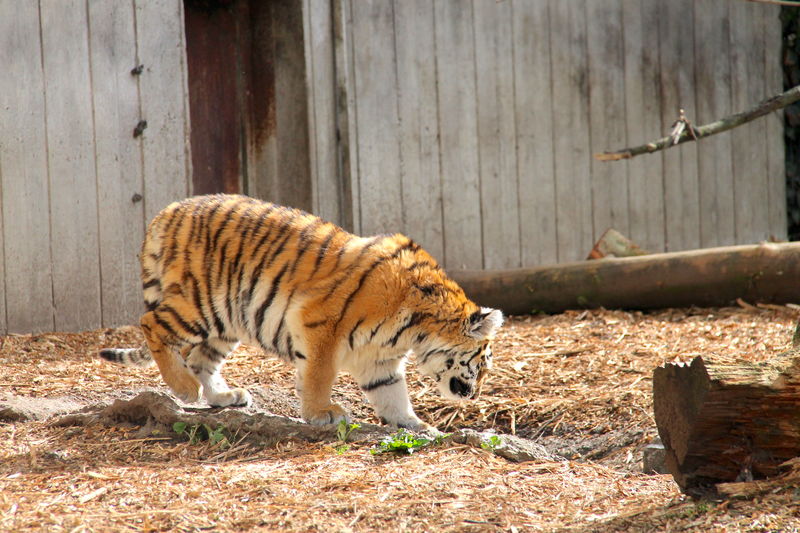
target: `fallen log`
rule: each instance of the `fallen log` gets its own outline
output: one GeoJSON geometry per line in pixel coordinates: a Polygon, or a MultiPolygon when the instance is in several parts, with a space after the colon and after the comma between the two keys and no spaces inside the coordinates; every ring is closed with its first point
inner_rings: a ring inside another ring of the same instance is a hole
{"type": "Polygon", "coordinates": [[[482,305],[499,308],[509,314],[523,314],[539,312],[555,313],[570,309],[598,308],[649,309],[693,306],[729,306],[739,299],[752,302],[783,304],[800,301],[800,243],[790,243],[767,243],[648,255],[636,257],[611,258],[524,269],[481,271],[449,271],[451,275],[474,301],[482,305]]]}
{"type": "Polygon", "coordinates": [[[696,496],[706,493],[718,483],[747,482],[779,475],[782,463],[800,455],[800,347],[796,341],[792,349],[762,363],[716,364],[698,356],[688,364],[667,364],[655,369],[653,377],[653,398],[655,421],[665,449],[665,466],[683,491],[696,496]]]}
{"type": "MultiPolygon", "coordinates": [[[[181,407],[169,396],[160,392],[146,391],[129,400],[116,400],[111,406],[101,405],[91,406],[56,419],[50,423],[54,427],[99,425],[113,428],[126,424],[141,425],[140,435],[175,435],[174,424],[181,421],[186,427],[203,426],[222,429],[226,438],[246,440],[261,447],[271,447],[282,441],[292,440],[335,443],[341,442],[336,425],[319,426],[308,424],[299,420],[258,411],[253,412],[252,408],[203,408],[181,407]]],[[[445,436],[442,443],[454,443],[486,450],[496,455],[515,462],[540,461],[555,461],[564,459],[553,454],[536,442],[513,435],[498,434],[467,429],[459,429],[445,436]]],[[[359,429],[348,434],[347,442],[369,442],[375,444],[396,432],[397,428],[361,423],[359,429]]]]}

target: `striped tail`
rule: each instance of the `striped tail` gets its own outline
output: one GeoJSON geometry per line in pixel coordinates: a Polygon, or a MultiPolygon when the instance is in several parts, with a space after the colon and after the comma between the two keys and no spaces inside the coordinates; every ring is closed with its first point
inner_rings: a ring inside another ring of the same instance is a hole
{"type": "Polygon", "coordinates": [[[114,363],[132,367],[147,367],[155,364],[147,344],[143,344],[140,348],[112,348],[102,349],[99,353],[101,358],[114,363]]]}

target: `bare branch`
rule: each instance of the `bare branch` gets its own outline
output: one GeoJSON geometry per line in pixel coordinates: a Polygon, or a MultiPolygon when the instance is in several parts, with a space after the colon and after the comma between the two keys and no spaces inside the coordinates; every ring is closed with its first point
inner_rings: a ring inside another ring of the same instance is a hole
{"type": "Polygon", "coordinates": [[[606,152],[595,154],[595,158],[601,161],[612,161],[631,158],[638,155],[659,151],[681,143],[696,140],[729,130],[766,115],[771,112],[785,107],[800,100],[800,85],[764,100],[749,110],[735,114],[702,126],[685,128],[676,141],[670,135],[653,142],[612,152],[606,152]]]}
{"type": "Polygon", "coordinates": [[[800,7],[800,1],[782,0],[748,0],[752,2],[770,4],[782,6],[796,7],[800,7]]]}

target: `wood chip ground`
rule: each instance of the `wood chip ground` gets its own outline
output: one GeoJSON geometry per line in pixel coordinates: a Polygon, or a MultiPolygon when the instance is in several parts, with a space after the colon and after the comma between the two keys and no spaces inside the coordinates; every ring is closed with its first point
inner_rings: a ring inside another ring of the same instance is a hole
{"type": "MultiPolygon", "coordinates": [[[[411,365],[409,378],[414,403],[420,416],[443,430],[464,427],[508,433],[535,440],[564,460],[515,464],[480,449],[458,445],[431,447],[409,456],[372,455],[369,442],[347,447],[290,441],[266,449],[241,440],[228,449],[205,442],[192,444],[172,433],[154,436],[135,426],[54,427],[47,418],[0,422],[0,531],[625,531],[800,531],[800,471],[789,469],[784,477],[759,484],[730,484],[718,500],[693,501],[681,495],[670,476],[640,474],[641,449],[655,438],[651,392],[653,368],[668,361],[687,361],[699,354],[721,360],[763,361],[788,347],[799,311],[791,307],[740,304],[738,308],[669,310],[655,313],[587,311],[509,319],[495,346],[495,367],[478,400],[457,405],[439,398],[430,380],[419,377],[411,365]]],[[[166,391],[155,369],[135,370],[112,366],[95,357],[100,346],[136,346],[142,339],[136,327],[71,334],[11,335],[0,338],[0,402],[15,398],[44,399],[54,412],[131,397],[144,390],[166,391]]],[[[259,407],[282,415],[297,416],[291,368],[244,346],[233,354],[224,372],[230,383],[252,389],[259,407]]],[[[352,380],[341,379],[335,395],[359,420],[376,422],[352,380]]]]}

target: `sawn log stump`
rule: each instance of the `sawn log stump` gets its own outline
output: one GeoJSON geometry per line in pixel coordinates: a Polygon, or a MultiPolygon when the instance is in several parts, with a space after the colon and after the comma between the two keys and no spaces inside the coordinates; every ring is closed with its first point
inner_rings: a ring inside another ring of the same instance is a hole
{"type": "Polygon", "coordinates": [[[720,482],[747,481],[777,475],[781,463],[800,455],[800,334],[796,332],[792,349],[763,363],[715,364],[697,356],[688,364],[667,364],[655,369],[653,378],[654,414],[659,433],[666,450],[666,467],[684,492],[693,495],[701,495],[720,482]]]}

